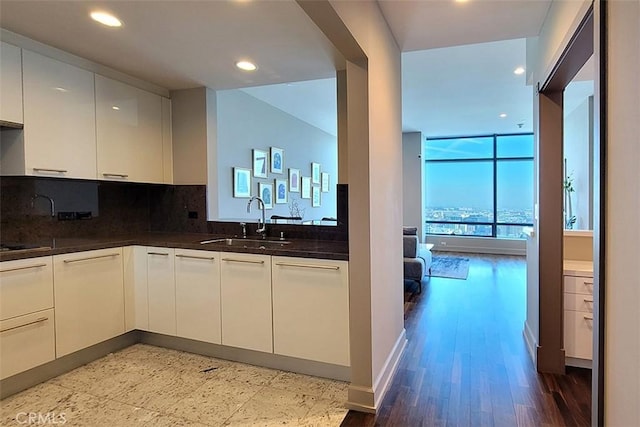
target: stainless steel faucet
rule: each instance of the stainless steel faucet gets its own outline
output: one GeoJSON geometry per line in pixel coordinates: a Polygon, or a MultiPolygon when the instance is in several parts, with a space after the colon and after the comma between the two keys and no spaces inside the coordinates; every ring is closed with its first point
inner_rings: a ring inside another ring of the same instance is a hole
{"type": "Polygon", "coordinates": [[[35,201],[38,198],[43,198],[47,199],[50,203],[51,215],[51,217],[55,217],[55,204],[54,200],[50,197],[45,195],[39,194],[34,194],[31,198],[31,206],[33,209],[35,201]]]}
{"type": "Polygon", "coordinates": [[[251,205],[254,200],[258,200],[258,208],[261,209],[261,219],[262,220],[258,219],[258,229],[255,231],[259,234],[261,234],[263,239],[266,238],[266,230],[265,215],[266,215],[264,202],[259,196],[254,196],[249,199],[247,206],[247,213],[251,213],[251,205]]]}

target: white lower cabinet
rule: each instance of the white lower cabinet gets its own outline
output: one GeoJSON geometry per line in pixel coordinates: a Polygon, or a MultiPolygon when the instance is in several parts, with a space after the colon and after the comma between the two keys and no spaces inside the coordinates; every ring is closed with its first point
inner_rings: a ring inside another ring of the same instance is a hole
{"type": "Polygon", "coordinates": [[[147,284],[148,306],[148,331],[174,336],[177,334],[176,319],[176,291],[175,282],[174,249],[151,247],[147,247],[147,284]]]}
{"type": "Polygon", "coordinates": [[[125,295],[125,328],[127,332],[136,329],[145,331],[149,329],[148,284],[147,277],[147,248],[143,246],[128,246],[123,248],[123,260],[125,295]]]}
{"type": "Polygon", "coordinates": [[[567,359],[567,365],[583,366],[585,364],[575,359],[590,363],[592,359],[593,349],[593,276],[582,276],[564,275],[564,341],[565,355],[567,359]]]}
{"type": "Polygon", "coordinates": [[[346,366],[350,366],[349,349],[349,305],[348,262],[340,261],[284,257],[273,256],[272,260],[273,294],[273,327],[274,353],[299,358],[346,366]]]}
{"type": "Polygon", "coordinates": [[[220,258],[218,252],[181,249],[175,249],[176,318],[177,322],[177,336],[212,343],[221,344],[220,278],[220,258]]]}
{"type": "Polygon", "coordinates": [[[56,351],[57,358],[125,333],[124,296],[122,248],[105,249],[53,256],[54,272],[56,351]]]}
{"type": "Polygon", "coordinates": [[[54,329],[54,309],[48,309],[37,312],[0,321],[0,379],[3,379],[53,360],[56,356],[56,349],[54,329]]]}
{"type": "Polygon", "coordinates": [[[53,276],[52,257],[47,256],[0,263],[0,379],[6,378],[55,359],[53,276]]]}
{"type": "Polygon", "coordinates": [[[220,266],[221,288],[222,322],[222,344],[235,347],[265,352],[273,353],[272,332],[271,270],[271,257],[266,255],[260,255],[240,253],[228,253],[220,252],[220,266]]]}

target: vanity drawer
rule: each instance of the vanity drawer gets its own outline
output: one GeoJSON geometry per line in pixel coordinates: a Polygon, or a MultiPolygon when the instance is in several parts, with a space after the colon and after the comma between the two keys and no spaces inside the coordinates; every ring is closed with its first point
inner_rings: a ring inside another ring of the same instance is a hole
{"type": "Polygon", "coordinates": [[[586,313],[593,313],[593,297],[590,295],[584,294],[564,293],[564,309],[569,310],[578,311],[586,313]]]}
{"type": "Polygon", "coordinates": [[[593,327],[593,323],[592,314],[576,311],[564,310],[564,344],[566,357],[576,358],[590,360],[592,359],[593,327]]]}
{"type": "Polygon", "coordinates": [[[564,276],[564,292],[567,293],[582,294],[593,295],[593,277],[564,276]]]}

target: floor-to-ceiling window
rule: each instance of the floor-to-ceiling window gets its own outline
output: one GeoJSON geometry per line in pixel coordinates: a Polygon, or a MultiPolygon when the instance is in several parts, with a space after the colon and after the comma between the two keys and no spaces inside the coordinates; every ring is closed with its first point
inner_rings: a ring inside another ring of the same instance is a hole
{"type": "Polygon", "coordinates": [[[426,138],[425,158],[426,234],[438,234],[508,238],[523,238],[523,227],[532,226],[533,222],[533,134],[490,135],[438,138],[426,138]]]}

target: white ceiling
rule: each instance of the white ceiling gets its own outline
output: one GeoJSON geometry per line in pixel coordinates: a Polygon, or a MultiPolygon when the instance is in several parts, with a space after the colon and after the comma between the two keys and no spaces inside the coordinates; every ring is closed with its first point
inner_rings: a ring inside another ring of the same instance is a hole
{"type": "MultiPolygon", "coordinates": [[[[335,76],[335,69],[343,67],[344,60],[302,10],[293,0],[163,1],[23,1],[1,0],[0,5],[0,23],[1,27],[172,90],[200,86],[221,89],[241,88],[322,79],[317,83],[254,89],[246,92],[335,135],[335,81],[330,92],[327,78],[335,76]],[[88,19],[89,12],[97,8],[113,12],[124,21],[121,29],[107,29],[88,19]],[[244,57],[255,61],[260,68],[254,73],[240,72],[233,64],[244,57]]],[[[511,132],[517,131],[515,124],[523,119],[531,123],[531,114],[516,106],[519,94],[524,92],[524,77],[512,75],[513,61],[524,62],[524,50],[503,50],[500,55],[498,44],[466,46],[450,49],[435,48],[537,35],[551,0],[471,0],[466,3],[455,3],[451,0],[378,0],[382,11],[404,53],[403,58],[403,117],[405,130],[421,130],[427,134],[449,135],[484,132],[473,127],[474,122],[482,122],[492,132],[502,132],[503,125],[511,132]],[[510,115],[507,120],[497,120],[497,114],[503,111],[510,115]],[[449,128],[446,123],[453,123],[457,127],[449,128]],[[429,49],[422,52],[406,52],[429,49]]]]}

